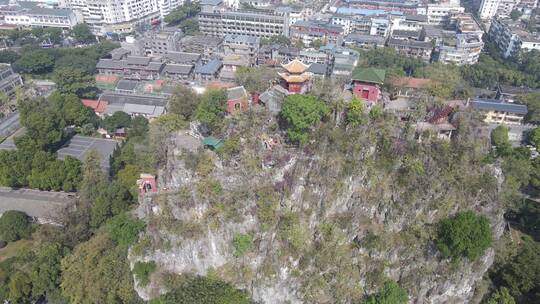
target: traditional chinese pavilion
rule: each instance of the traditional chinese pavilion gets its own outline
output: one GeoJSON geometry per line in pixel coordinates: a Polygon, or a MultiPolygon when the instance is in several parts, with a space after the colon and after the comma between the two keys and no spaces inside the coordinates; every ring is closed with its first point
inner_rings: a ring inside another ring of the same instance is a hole
{"type": "Polygon", "coordinates": [[[295,59],[290,62],[281,66],[285,69],[286,72],[278,73],[282,80],[282,86],[286,89],[291,93],[305,93],[309,88],[311,77],[311,73],[307,72],[309,66],[296,59],[295,59]]]}

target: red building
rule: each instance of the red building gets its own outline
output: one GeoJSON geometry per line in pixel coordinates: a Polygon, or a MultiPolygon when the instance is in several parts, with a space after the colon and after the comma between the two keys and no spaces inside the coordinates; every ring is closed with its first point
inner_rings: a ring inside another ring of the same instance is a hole
{"type": "Polygon", "coordinates": [[[353,91],[354,95],[361,98],[370,103],[377,103],[382,96],[381,86],[384,84],[385,76],[385,70],[372,68],[362,68],[358,67],[353,72],[352,83],[353,91]]]}
{"type": "Polygon", "coordinates": [[[247,92],[243,86],[236,87],[227,89],[227,113],[232,114],[245,111],[249,109],[249,97],[247,92]]]}
{"type": "Polygon", "coordinates": [[[282,78],[282,86],[286,89],[291,93],[299,93],[301,94],[307,92],[309,88],[311,77],[311,73],[307,72],[309,66],[296,59],[282,66],[285,71],[277,74],[282,78]]]}
{"type": "Polygon", "coordinates": [[[144,174],[140,174],[140,179],[137,180],[137,184],[139,189],[139,192],[141,195],[147,193],[156,193],[158,192],[156,176],[149,174],[148,174],[142,173],[144,174]]]}

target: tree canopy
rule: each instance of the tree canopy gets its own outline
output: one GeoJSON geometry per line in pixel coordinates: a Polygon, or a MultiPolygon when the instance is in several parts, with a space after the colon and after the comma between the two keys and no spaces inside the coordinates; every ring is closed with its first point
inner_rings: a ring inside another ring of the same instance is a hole
{"type": "Polygon", "coordinates": [[[86,44],[89,43],[96,42],[96,39],[88,25],[84,23],[80,23],[76,25],[75,25],[71,31],[71,33],[73,37],[77,42],[86,44]]]}
{"type": "Polygon", "coordinates": [[[30,217],[23,212],[13,210],[4,212],[0,219],[0,239],[10,242],[29,237],[32,230],[31,224],[30,217]]]}
{"type": "Polygon", "coordinates": [[[280,116],[286,122],[287,133],[290,140],[295,143],[306,143],[308,136],[308,132],[321,121],[322,118],[329,114],[329,109],[327,105],[316,97],[307,95],[294,94],[287,96],[281,110],[280,116]]]}
{"type": "Polygon", "coordinates": [[[492,232],[490,226],[489,221],[486,217],[477,215],[471,211],[465,211],[458,214],[454,217],[442,220],[439,225],[439,231],[436,243],[443,257],[450,257],[456,259],[463,257],[473,260],[482,255],[486,249],[490,247],[492,242],[492,232]]]}
{"type": "Polygon", "coordinates": [[[221,125],[223,117],[225,116],[227,97],[225,90],[209,90],[202,96],[194,115],[194,118],[198,120],[212,130],[215,130],[221,125]]]}

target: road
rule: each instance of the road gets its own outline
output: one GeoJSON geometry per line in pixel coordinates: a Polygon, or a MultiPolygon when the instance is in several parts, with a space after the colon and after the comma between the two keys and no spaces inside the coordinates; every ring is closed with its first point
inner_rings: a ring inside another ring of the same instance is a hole
{"type": "Polygon", "coordinates": [[[7,137],[11,135],[15,132],[20,128],[19,113],[17,112],[9,115],[8,117],[4,118],[0,121],[0,137],[7,137]]]}

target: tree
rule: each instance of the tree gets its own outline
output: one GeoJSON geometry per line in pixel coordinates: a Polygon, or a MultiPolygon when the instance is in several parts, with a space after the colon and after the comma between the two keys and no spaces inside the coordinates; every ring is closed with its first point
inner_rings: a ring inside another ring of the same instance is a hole
{"type": "Polygon", "coordinates": [[[199,3],[194,1],[190,1],[186,1],[180,6],[171,11],[166,17],[165,15],[164,21],[170,26],[180,25],[184,21],[190,18],[193,18],[200,12],[201,8],[199,3]]]}
{"type": "Polygon", "coordinates": [[[487,304],[516,304],[515,300],[514,299],[510,294],[507,288],[505,287],[501,287],[501,288],[497,290],[494,294],[493,293],[489,299],[488,298],[487,304]]]}
{"type": "Polygon", "coordinates": [[[75,25],[72,30],[71,33],[73,37],[77,42],[85,44],[91,43],[96,41],[95,37],[91,31],[88,25],[83,23],[78,23],[80,24],[75,25]]]}
{"type": "Polygon", "coordinates": [[[126,210],[131,203],[133,203],[133,198],[128,189],[116,181],[114,181],[108,185],[103,187],[97,196],[91,209],[91,218],[90,223],[93,228],[98,228],[110,218],[119,214],[126,210]]]}
{"type": "Polygon", "coordinates": [[[134,137],[145,137],[148,132],[149,128],[148,124],[148,120],[145,117],[141,116],[137,116],[133,118],[131,122],[131,126],[129,130],[129,136],[134,137]]]}
{"type": "Polygon", "coordinates": [[[311,42],[310,47],[317,49],[318,49],[322,46],[324,45],[323,41],[319,39],[316,39],[311,42]]]}
{"type": "Polygon", "coordinates": [[[534,145],[537,149],[540,149],[540,128],[536,127],[538,128],[533,129],[528,135],[529,142],[534,145]]]}
{"type": "Polygon", "coordinates": [[[35,74],[44,74],[50,72],[54,66],[54,57],[50,55],[44,50],[35,50],[31,51],[25,52],[22,55],[14,64],[15,69],[22,72],[26,73],[35,74]]]}
{"type": "Polygon", "coordinates": [[[0,53],[0,63],[7,63],[12,64],[17,61],[20,57],[20,56],[17,52],[10,50],[1,50],[0,53]]]}
{"type": "Polygon", "coordinates": [[[260,42],[262,46],[263,45],[268,45],[272,44],[285,45],[289,46],[292,44],[291,43],[290,39],[282,35],[277,35],[279,36],[273,36],[269,38],[262,38],[260,42]]]}
{"type": "Polygon", "coordinates": [[[500,125],[491,131],[491,144],[497,147],[501,147],[507,145],[509,145],[509,137],[508,132],[509,130],[507,126],[503,125],[500,125]]]}
{"type": "Polygon", "coordinates": [[[517,21],[522,15],[522,14],[519,10],[513,9],[515,10],[512,10],[510,14],[510,18],[515,21],[517,21]]]}
{"type": "Polygon", "coordinates": [[[347,104],[347,124],[353,127],[355,127],[364,124],[366,121],[366,119],[364,111],[364,105],[363,101],[357,98],[353,98],[349,104],[347,104]]]}
{"type": "Polygon", "coordinates": [[[170,113],[182,115],[183,118],[189,120],[197,108],[199,102],[199,98],[192,89],[184,85],[180,85],[175,88],[173,93],[169,100],[168,109],[170,113]]]}
{"type": "Polygon", "coordinates": [[[448,258],[460,259],[462,257],[466,257],[471,261],[482,255],[486,249],[490,247],[492,242],[492,234],[489,221],[486,217],[477,215],[471,211],[467,211],[459,213],[454,217],[440,221],[438,236],[436,242],[437,246],[443,257],[448,258]]]}
{"type": "Polygon", "coordinates": [[[140,232],[144,230],[145,226],[145,223],[139,220],[134,219],[128,215],[128,213],[124,212],[112,218],[107,224],[107,229],[110,235],[111,239],[121,246],[129,246],[135,243],[137,240],[140,232]]]}
{"type": "Polygon", "coordinates": [[[225,114],[227,98],[226,94],[224,90],[210,90],[203,95],[195,113],[194,117],[212,130],[216,130],[220,125],[225,114]]]}
{"type": "Polygon", "coordinates": [[[525,95],[524,95],[518,98],[519,102],[520,102],[528,106],[528,111],[525,117],[525,121],[529,123],[540,123],[540,93],[533,93],[525,95]]]}
{"type": "Polygon", "coordinates": [[[81,126],[88,124],[96,125],[98,118],[93,110],[84,106],[79,98],[75,95],[71,93],[62,94],[56,90],[49,96],[48,100],[50,104],[52,112],[56,113],[58,117],[62,122],[63,125],[70,126],[70,125],[81,126]]]}
{"type": "Polygon", "coordinates": [[[193,35],[199,32],[199,27],[198,20],[194,18],[190,18],[190,19],[183,20],[180,24],[179,27],[182,31],[184,33],[188,35],[193,35]]]}
{"type": "Polygon", "coordinates": [[[31,264],[32,265],[30,273],[30,277],[32,282],[32,294],[34,298],[43,297],[54,291],[59,287],[61,280],[61,271],[60,267],[61,259],[67,254],[68,250],[60,244],[54,243],[45,243],[37,248],[35,255],[36,255],[31,264]]]}
{"type": "Polygon", "coordinates": [[[283,105],[280,115],[286,124],[287,132],[289,139],[293,142],[302,144],[307,141],[307,134],[314,126],[320,122],[323,117],[329,114],[329,109],[324,103],[314,96],[295,94],[287,96],[283,105]]]}
{"type": "Polygon", "coordinates": [[[265,67],[241,67],[237,69],[235,74],[235,78],[238,84],[244,86],[248,92],[262,92],[269,88],[272,80],[276,78],[276,72],[272,69],[265,67]]]}
{"type": "Polygon", "coordinates": [[[368,304],[404,304],[408,303],[408,296],[407,291],[399,286],[396,282],[392,281],[388,281],[384,283],[384,287],[375,294],[370,296],[365,303],[368,304]]]}
{"type": "Polygon", "coordinates": [[[115,131],[119,128],[129,128],[131,125],[131,117],[127,113],[120,111],[116,111],[113,115],[109,116],[106,117],[102,122],[103,127],[108,131],[110,132],[114,132],[115,131]]]}
{"type": "Polygon", "coordinates": [[[133,288],[133,281],[128,261],[126,260],[127,252],[126,248],[121,246],[116,246],[107,233],[99,233],[88,241],[76,246],[72,253],[61,260],[62,276],[61,286],[63,295],[68,299],[70,303],[90,304],[101,303],[133,303],[138,298],[133,288]]]}
{"type": "Polygon", "coordinates": [[[95,82],[94,78],[91,74],[87,74],[84,70],[77,68],[60,68],[55,71],[53,75],[53,80],[56,84],[56,87],[59,92],[63,94],[74,94],[80,97],[91,98],[95,97],[97,93],[97,90],[95,86],[95,82]]]}
{"type": "Polygon", "coordinates": [[[521,299],[520,303],[537,303],[540,298],[538,291],[540,288],[540,243],[534,241],[529,237],[525,237],[521,248],[518,254],[497,271],[493,279],[497,286],[502,287],[506,287],[511,295],[517,299],[521,299]]]}
{"type": "Polygon", "coordinates": [[[84,71],[86,75],[90,76],[94,74],[96,69],[96,60],[95,56],[85,56],[74,54],[68,54],[61,57],[56,60],[55,65],[55,70],[60,69],[68,68],[73,69],[78,69],[84,71]]]}
{"type": "Polygon", "coordinates": [[[19,211],[11,210],[3,213],[3,214],[0,218],[0,238],[6,241],[11,242],[16,241],[20,239],[29,238],[32,230],[31,222],[30,217],[23,212],[19,211]]]}

